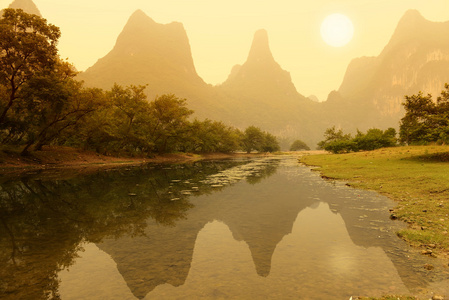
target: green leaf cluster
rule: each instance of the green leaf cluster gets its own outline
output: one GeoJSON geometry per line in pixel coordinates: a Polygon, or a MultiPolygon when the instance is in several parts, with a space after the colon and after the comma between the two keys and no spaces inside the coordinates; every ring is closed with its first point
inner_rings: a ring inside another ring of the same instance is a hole
{"type": "Polygon", "coordinates": [[[334,153],[344,153],[362,151],[369,151],[386,147],[393,147],[397,145],[396,132],[395,128],[390,128],[384,131],[376,128],[370,129],[365,133],[358,130],[356,136],[354,137],[350,134],[345,134],[341,129],[337,130],[334,126],[326,130],[324,135],[325,139],[317,144],[319,148],[334,153]]]}
{"type": "Polygon", "coordinates": [[[449,85],[446,83],[445,88],[435,102],[430,94],[424,96],[421,92],[416,95],[409,96],[405,96],[405,101],[403,104],[406,112],[405,116],[401,119],[400,126],[400,141],[407,144],[421,144],[436,143],[445,144],[449,143],[449,85]]]}
{"type": "Polygon", "coordinates": [[[290,151],[309,150],[310,150],[310,148],[306,143],[301,140],[296,140],[291,144],[290,149],[290,151]]]}
{"type": "Polygon", "coordinates": [[[259,128],[254,126],[250,126],[244,131],[243,135],[242,144],[243,150],[250,154],[252,151],[265,152],[275,152],[280,150],[280,146],[275,136],[267,132],[263,131],[259,128]]]}

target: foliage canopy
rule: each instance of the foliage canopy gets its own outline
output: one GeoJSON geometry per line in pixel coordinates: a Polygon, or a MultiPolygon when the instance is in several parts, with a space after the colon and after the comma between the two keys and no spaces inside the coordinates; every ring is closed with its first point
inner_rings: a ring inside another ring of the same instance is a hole
{"type": "Polygon", "coordinates": [[[290,147],[290,151],[308,150],[310,150],[310,148],[306,143],[301,140],[295,140],[290,147]]]}
{"type": "Polygon", "coordinates": [[[390,128],[384,131],[374,128],[369,130],[365,133],[358,131],[354,138],[349,134],[344,134],[341,129],[337,130],[334,126],[326,130],[324,135],[325,139],[318,143],[319,148],[334,153],[342,153],[373,150],[385,147],[393,147],[397,145],[396,132],[395,128],[390,128]]]}
{"type": "Polygon", "coordinates": [[[405,96],[405,101],[403,104],[406,112],[405,116],[401,119],[400,126],[400,141],[407,144],[425,144],[433,142],[446,144],[449,143],[449,85],[446,83],[445,88],[435,102],[433,100],[431,95],[424,96],[421,92],[416,95],[409,96],[405,96]]]}

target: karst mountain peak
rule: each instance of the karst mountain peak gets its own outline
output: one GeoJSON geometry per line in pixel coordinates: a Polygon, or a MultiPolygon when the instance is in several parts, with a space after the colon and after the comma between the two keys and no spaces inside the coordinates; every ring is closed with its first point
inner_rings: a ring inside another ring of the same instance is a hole
{"type": "MultiPolygon", "coordinates": [[[[412,95],[422,91],[437,96],[449,79],[449,40],[444,38],[449,35],[449,22],[436,22],[425,19],[418,10],[407,10],[399,20],[389,41],[377,56],[354,58],[348,66],[341,85],[336,91],[330,93],[326,101],[318,102],[306,98],[297,91],[289,72],[278,64],[270,48],[269,33],[264,28],[248,34],[248,44],[239,50],[246,59],[233,67],[226,81],[216,86],[205,83],[196,70],[187,32],[181,22],[161,24],[151,18],[140,8],[131,14],[111,51],[85,71],[80,73],[77,78],[85,81],[86,86],[110,89],[114,83],[121,85],[146,85],[147,100],[152,101],[157,95],[174,94],[178,97],[187,99],[188,107],[195,111],[195,118],[221,121],[242,129],[253,124],[278,136],[300,138],[312,146],[318,142],[326,128],[337,125],[348,130],[396,127],[403,113],[402,103],[405,95],[412,95]]],[[[32,0],[11,0],[10,8],[20,8],[29,13],[41,14],[32,0]]],[[[92,46],[82,42],[77,45],[80,49],[92,46]]],[[[291,70],[304,73],[309,70],[291,70]]],[[[298,82],[298,89],[304,83],[298,82]]]]}
{"type": "Polygon", "coordinates": [[[258,29],[255,33],[247,60],[248,63],[253,62],[274,62],[274,60],[269,44],[268,32],[264,29],[258,29]]]}
{"type": "Polygon", "coordinates": [[[290,73],[282,69],[280,65],[275,60],[270,49],[268,34],[265,29],[260,29],[255,32],[248,56],[246,62],[242,65],[234,66],[228,78],[223,84],[223,88],[227,89],[231,92],[234,91],[245,90],[249,92],[253,91],[254,97],[256,94],[275,95],[293,95],[297,96],[297,92],[292,82],[290,73]]]}
{"type": "Polygon", "coordinates": [[[98,60],[99,61],[79,76],[89,85],[109,89],[115,82],[122,85],[137,84],[149,85],[148,92],[150,99],[159,94],[174,93],[182,97],[187,97],[193,95],[180,86],[194,89],[205,85],[204,81],[197,74],[193,60],[189,40],[183,25],[177,21],[167,24],[161,24],[156,22],[140,9],[131,15],[119,36],[113,49],[104,57],[98,60]]]}
{"type": "Polygon", "coordinates": [[[8,8],[17,9],[21,9],[25,12],[30,14],[34,14],[39,16],[42,17],[42,16],[39,10],[35,4],[32,0],[14,0],[9,6],[8,8]]]}

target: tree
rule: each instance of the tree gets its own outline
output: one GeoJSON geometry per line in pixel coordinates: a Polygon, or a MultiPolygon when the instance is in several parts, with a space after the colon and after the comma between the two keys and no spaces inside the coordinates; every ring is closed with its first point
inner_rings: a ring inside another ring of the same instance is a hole
{"type": "Polygon", "coordinates": [[[280,151],[280,146],[275,136],[267,132],[264,132],[264,142],[262,146],[263,153],[264,152],[273,152],[280,151]]]}
{"type": "Polygon", "coordinates": [[[242,144],[243,150],[249,153],[252,151],[256,151],[260,152],[263,151],[262,146],[263,148],[264,140],[264,134],[260,128],[253,126],[249,126],[249,127],[245,129],[243,137],[242,144]]]}
{"type": "Polygon", "coordinates": [[[274,152],[280,150],[279,142],[277,141],[276,137],[271,134],[267,132],[263,132],[260,128],[254,126],[250,126],[243,132],[242,143],[242,149],[248,153],[252,151],[265,152],[274,152]]]}
{"type": "Polygon", "coordinates": [[[205,153],[216,152],[220,152],[227,153],[237,151],[240,145],[241,132],[235,128],[227,126],[223,122],[212,121],[207,119],[203,121],[195,120],[189,124],[189,130],[181,150],[185,152],[201,152],[205,153]]]}
{"type": "Polygon", "coordinates": [[[445,83],[445,90],[442,91],[440,96],[437,99],[437,115],[438,120],[436,120],[439,125],[439,142],[449,144],[449,84],[445,83]]]}
{"type": "Polygon", "coordinates": [[[151,138],[157,152],[161,153],[165,153],[177,150],[177,148],[183,141],[183,137],[186,133],[188,122],[188,117],[194,112],[186,107],[186,99],[181,99],[172,94],[170,95],[163,95],[155,99],[151,104],[151,112],[154,122],[152,126],[151,138]]]}
{"type": "Polygon", "coordinates": [[[423,96],[421,92],[416,95],[409,96],[405,96],[405,101],[403,104],[406,112],[405,116],[401,119],[400,128],[400,141],[407,144],[428,143],[432,142],[443,143],[449,143],[449,85],[446,83],[445,88],[435,102],[434,100],[433,102],[432,95],[423,96]]]}
{"type": "Polygon", "coordinates": [[[392,147],[396,146],[397,142],[396,135],[396,131],[394,128],[390,128],[384,131],[376,128],[368,130],[366,134],[359,131],[356,136],[353,140],[355,142],[356,146],[355,146],[357,151],[368,151],[386,147],[392,147]]]}
{"type": "Polygon", "coordinates": [[[96,89],[87,89],[83,88],[82,83],[74,80],[73,78],[76,74],[71,65],[65,62],[59,62],[55,67],[53,72],[43,75],[37,75],[29,80],[23,87],[23,100],[18,105],[22,121],[26,126],[25,136],[26,144],[21,154],[26,154],[29,148],[34,145],[34,150],[41,150],[42,146],[51,143],[56,140],[70,127],[74,126],[86,115],[96,110],[98,106],[99,91],[96,89]]]}
{"type": "Polygon", "coordinates": [[[152,109],[144,91],[147,86],[136,86],[132,85],[124,88],[115,84],[108,95],[112,105],[112,127],[113,131],[111,133],[115,141],[115,151],[119,153],[123,151],[128,154],[147,153],[151,151],[154,145],[151,140],[150,132],[154,119],[151,113],[152,109]]]}
{"type": "Polygon", "coordinates": [[[290,151],[308,150],[310,150],[310,149],[306,143],[301,140],[295,140],[290,147],[290,151]]]}
{"type": "Polygon", "coordinates": [[[344,153],[354,151],[368,151],[386,147],[392,147],[397,145],[396,132],[395,128],[390,128],[384,131],[376,128],[370,129],[365,133],[357,130],[357,134],[353,139],[350,134],[344,134],[342,130],[337,130],[333,127],[326,130],[325,135],[325,139],[318,144],[323,149],[335,153],[344,153]]]}
{"type": "Polygon", "coordinates": [[[333,127],[326,129],[324,135],[325,139],[318,143],[318,147],[327,151],[330,151],[334,153],[338,153],[354,151],[355,149],[355,144],[352,140],[351,134],[344,134],[342,129],[337,130],[334,125],[333,127]]]}
{"type": "Polygon", "coordinates": [[[429,94],[425,97],[421,92],[416,95],[409,96],[405,96],[405,101],[403,104],[406,111],[405,116],[401,119],[400,128],[400,137],[401,141],[407,144],[421,142],[428,142],[436,138],[428,135],[431,131],[430,116],[435,113],[435,105],[432,100],[432,96],[429,94]]]}
{"type": "Polygon", "coordinates": [[[8,114],[11,109],[22,96],[20,92],[25,83],[36,76],[51,72],[58,59],[56,44],[60,36],[60,32],[59,28],[51,24],[47,24],[46,20],[36,15],[27,14],[20,9],[5,9],[3,15],[0,19],[0,84],[7,97],[1,97],[0,110],[0,126],[4,129],[8,129],[8,114]]]}

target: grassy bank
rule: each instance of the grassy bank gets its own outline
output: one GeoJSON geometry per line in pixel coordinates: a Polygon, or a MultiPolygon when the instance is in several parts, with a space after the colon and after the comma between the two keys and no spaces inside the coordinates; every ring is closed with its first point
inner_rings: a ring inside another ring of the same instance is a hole
{"type": "Polygon", "coordinates": [[[404,221],[409,224],[408,228],[398,232],[399,236],[415,246],[423,248],[423,254],[430,255],[437,255],[448,258],[449,248],[449,146],[417,146],[413,147],[401,147],[380,149],[375,151],[344,154],[305,155],[299,159],[303,163],[314,166],[326,177],[347,181],[353,187],[377,191],[397,201],[397,205],[391,212],[392,218],[404,221]]]}

